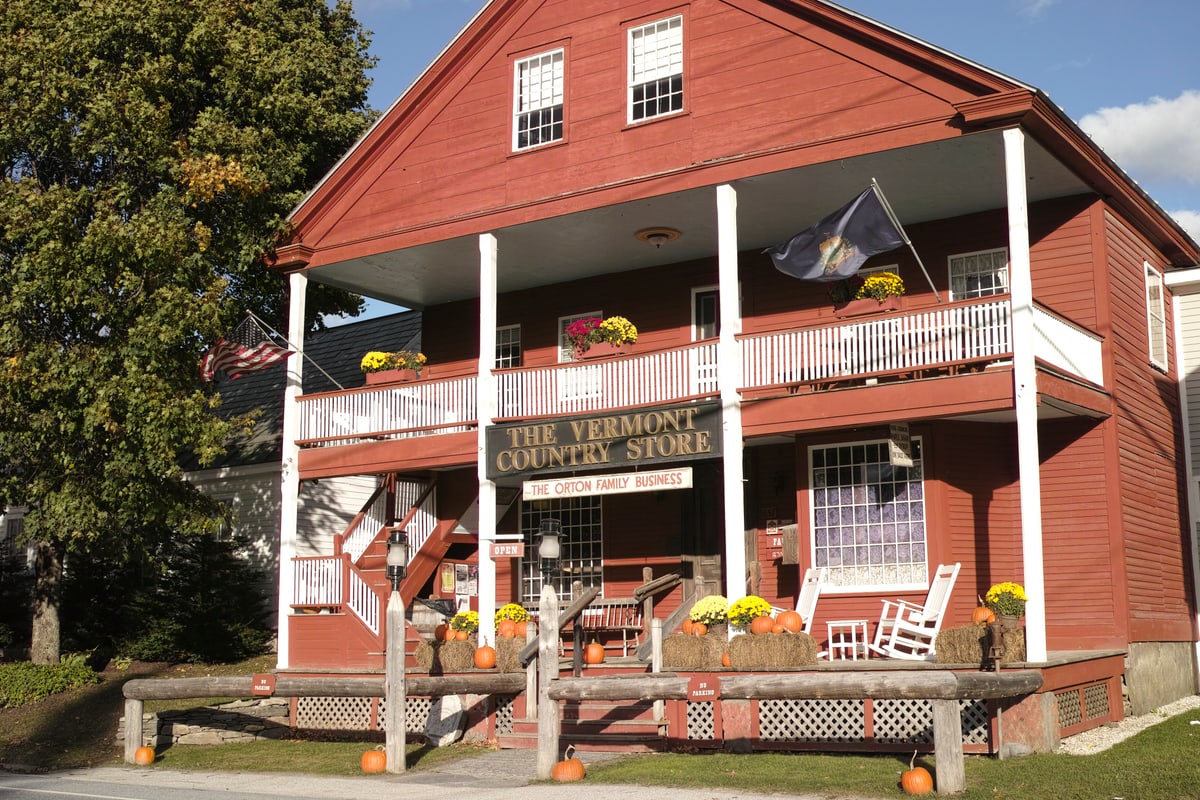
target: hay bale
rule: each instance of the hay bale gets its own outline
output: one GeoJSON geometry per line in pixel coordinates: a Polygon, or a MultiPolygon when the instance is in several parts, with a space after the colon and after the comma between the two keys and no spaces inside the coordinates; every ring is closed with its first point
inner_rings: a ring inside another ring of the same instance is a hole
{"type": "Polygon", "coordinates": [[[697,636],[679,633],[663,639],[663,669],[668,670],[708,670],[721,668],[721,656],[725,649],[725,637],[709,634],[697,636]]]}
{"type": "Polygon", "coordinates": [[[737,670],[771,670],[791,667],[816,665],[818,648],[812,637],[803,633],[784,632],[779,634],[744,634],[734,637],[729,643],[730,665],[737,670]]]}
{"type": "Polygon", "coordinates": [[[421,642],[414,652],[414,658],[425,671],[432,675],[448,673],[459,673],[474,669],[474,657],[475,643],[469,640],[463,641],[447,641],[421,642]]]}
{"type": "MultiPolygon", "coordinates": [[[[971,664],[983,666],[990,662],[991,634],[988,626],[976,624],[956,628],[942,629],[935,640],[935,662],[941,664],[971,664]]],[[[1002,645],[1000,663],[1016,663],[1025,661],[1025,644],[1024,629],[1018,629],[1002,631],[1002,645]]]]}
{"type": "Polygon", "coordinates": [[[519,656],[520,652],[526,645],[527,641],[526,637],[499,637],[496,642],[497,668],[498,672],[521,672],[525,669],[520,663],[519,656]]]}

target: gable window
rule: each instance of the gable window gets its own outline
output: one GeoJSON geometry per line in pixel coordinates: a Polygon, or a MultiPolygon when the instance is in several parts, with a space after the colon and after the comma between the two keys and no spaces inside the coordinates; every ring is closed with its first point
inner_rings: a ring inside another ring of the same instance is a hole
{"type": "Polygon", "coordinates": [[[857,590],[902,590],[927,586],[927,550],[921,441],[916,436],[911,440],[913,467],[891,466],[887,440],[866,441],[810,448],[810,470],[813,564],[826,568],[833,586],[857,590]]]}
{"type": "Polygon", "coordinates": [[[629,122],[636,122],[679,112],[683,107],[683,20],[681,15],[629,29],[628,50],[629,77],[628,88],[629,122]]]}
{"type": "Polygon", "coordinates": [[[564,50],[559,49],[516,61],[514,76],[514,150],[522,150],[563,139],[564,77],[564,50]]]}
{"type": "Polygon", "coordinates": [[[521,503],[521,525],[526,555],[521,564],[521,602],[530,608],[537,608],[544,580],[554,587],[561,601],[568,602],[572,601],[572,583],[579,580],[583,586],[599,586],[603,592],[602,569],[602,509],[600,496],[583,496],[570,498],[560,498],[521,503]],[[554,572],[543,576],[538,558],[539,530],[542,518],[555,518],[561,522],[560,544],[561,550],[560,560],[554,572]]]}
{"type": "Polygon", "coordinates": [[[1167,360],[1167,339],[1165,305],[1162,273],[1144,262],[1146,290],[1146,305],[1149,340],[1149,357],[1151,364],[1165,371],[1168,367],[1167,360]]]}
{"type": "Polygon", "coordinates": [[[1008,268],[1007,249],[998,249],[957,255],[949,257],[950,300],[962,300],[989,296],[1008,292],[1008,268]]]}

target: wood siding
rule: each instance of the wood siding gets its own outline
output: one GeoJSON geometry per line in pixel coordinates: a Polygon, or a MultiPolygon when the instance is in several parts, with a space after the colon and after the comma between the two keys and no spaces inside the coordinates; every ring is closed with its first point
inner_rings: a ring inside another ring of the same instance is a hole
{"type": "MultiPolygon", "coordinates": [[[[1189,537],[1179,509],[1186,507],[1178,396],[1174,367],[1166,375],[1150,366],[1143,262],[1163,270],[1163,260],[1145,241],[1110,213],[1104,215],[1111,294],[1112,352],[1117,410],[1117,466],[1127,590],[1130,641],[1186,641],[1192,639],[1191,615],[1194,611],[1186,543],[1189,537]]],[[[1174,364],[1174,344],[1169,336],[1169,364],[1174,364]]],[[[1171,305],[1166,304],[1168,331],[1172,330],[1171,305]]]]}

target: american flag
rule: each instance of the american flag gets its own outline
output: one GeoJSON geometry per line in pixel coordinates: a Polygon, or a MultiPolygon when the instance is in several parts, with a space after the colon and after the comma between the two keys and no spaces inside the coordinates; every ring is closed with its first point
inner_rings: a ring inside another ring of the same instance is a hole
{"type": "Polygon", "coordinates": [[[206,383],[214,380],[217,371],[223,371],[231,379],[235,379],[246,373],[262,370],[293,353],[276,345],[251,316],[247,318],[228,336],[219,338],[204,356],[201,366],[201,377],[206,383]]]}

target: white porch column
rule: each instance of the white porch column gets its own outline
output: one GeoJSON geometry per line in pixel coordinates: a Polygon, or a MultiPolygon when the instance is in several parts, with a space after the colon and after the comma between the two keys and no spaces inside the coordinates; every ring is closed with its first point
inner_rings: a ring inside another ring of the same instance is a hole
{"type": "Polygon", "coordinates": [[[741,354],[735,336],[741,332],[740,301],[738,265],[737,198],[733,186],[726,184],[717,187],[717,207],[720,332],[718,347],[718,385],[720,393],[722,414],[723,490],[725,529],[724,567],[726,596],[732,601],[745,596],[747,591],[747,567],[745,551],[743,468],[743,437],[740,400],[737,390],[742,372],[741,354]]]}
{"type": "Polygon", "coordinates": [[[480,644],[484,638],[495,645],[496,575],[495,564],[491,556],[491,544],[495,541],[496,527],[496,487],[494,482],[487,478],[487,430],[492,424],[497,411],[497,382],[494,374],[496,342],[498,243],[494,233],[480,234],[479,356],[477,388],[478,443],[477,470],[479,486],[478,509],[478,603],[480,644]]]}
{"type": "Polygon", "coordinates": [[[1026,607],[1026,655],[1029,662],[1044,662],[1047,656],[1044,565],[1043,552],[1037,408],[1037,377],[1034,356],[1034,315],[1029,246],[1029,235],[1024,142],[1024,132],[1015,128],[1004,131],[1009,233],[1009,284],[1011,304],[1013,360],[1023,561],[1023,583],[1028,599],[1026,607]]]}
{"type": "Polygon", "coordinates": [[[299,410],[297,401],[302,391],[302,375],[307,277],[304,272],[296,271],[289,276],[289,298],[288,341],[296,348],[287,360],[287,373],[283,407],[279,560],[279,590],[277,616],[277,665],[280,670],[288,668],[290,660],[289,618],[291,614],[290,605],[295,593],[293,559],[296,554],[298,518],[298,498],[300,486],[298,463],[299,410]]]}

